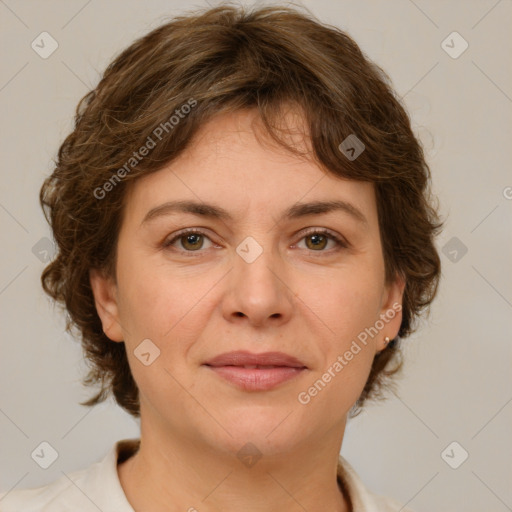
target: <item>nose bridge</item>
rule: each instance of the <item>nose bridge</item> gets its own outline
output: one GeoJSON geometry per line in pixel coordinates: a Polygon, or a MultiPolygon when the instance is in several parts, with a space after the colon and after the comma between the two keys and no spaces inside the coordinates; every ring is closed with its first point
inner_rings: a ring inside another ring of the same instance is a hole
{"type": "Polygon", "coordinates": [[[229,302],[229,314],[240,316],[240,312],[254,322],[262,322],[269,318],[283,318],[288,316],[291,310],[291,302],[290,298],[292,294],[286,284],[282,262],[278,251],[271,246],[271,236],[260,235],[259,239],[266,238],[263,243],[258,242],[255,237],[248,236],[237,246],[233,270],[231,274],[232,286],[231,300],[229,302]]]}

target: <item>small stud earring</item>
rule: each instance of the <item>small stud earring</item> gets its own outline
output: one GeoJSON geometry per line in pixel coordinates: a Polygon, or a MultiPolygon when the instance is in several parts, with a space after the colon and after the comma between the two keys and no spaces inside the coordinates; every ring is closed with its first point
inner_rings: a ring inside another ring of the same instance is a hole
{"type": "Polygon", "coordinates": [[[390,343],[390,338],[386,336],[384,340],[384,344],[387,345],[388,345],[389,341],[390,343]]]}

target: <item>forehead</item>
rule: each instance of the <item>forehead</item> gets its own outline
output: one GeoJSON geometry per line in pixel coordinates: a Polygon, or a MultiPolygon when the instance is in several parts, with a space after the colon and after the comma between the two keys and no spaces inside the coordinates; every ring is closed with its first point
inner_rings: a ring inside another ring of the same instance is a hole
{"type": "Polygon", "coordinates": [[[128,213],[142,220],[147,214],[148,210],[170,201],[187,200],[220,205],[238,218],[251,211],[267,215],[283,211],[298,203],[342,200],[362,211],[369,221],[377,219],[373,184],[341,178],[321,167],[312,157],[310,142],[302,118],[293,110],[282,120],[286,143],[291,144],[306,155],[302,156],[294,154],[271,139],[266,132],[256,112],[251,110],[218,115],[202,126],[185,151],[159,171],[139,179],[132,184],[127,195],[128,213]]]}

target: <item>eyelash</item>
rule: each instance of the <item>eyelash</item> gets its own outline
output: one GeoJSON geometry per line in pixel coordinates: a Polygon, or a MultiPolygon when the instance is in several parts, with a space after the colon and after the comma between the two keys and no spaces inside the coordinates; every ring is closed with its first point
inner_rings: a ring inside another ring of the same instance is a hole
{"type": "MultiPolygon", "coordinates": [[[[338,251],[345,248],[348,248],[348,243],[330,231],[324,228],[314,228],[303,234],[299,241],[311,235],[322,235],[334,241],[337,245],[335,249],[316,251],[310,250],[311,253],[319,252],[319,255],[333,251],[338,251]]],[[[204,236],[214,243],[207,234],[199,229],[195,228],[189,228],[174,235],[172,239],[164,241],[163,246],[165,248],[169,248],[178,240],[190,234],[196,234],[204,236]]],[[[179,252],[186,254],[189,257],[197,257],[204,251],[200,249],[196,251],[179,250],[179,252]]]]}

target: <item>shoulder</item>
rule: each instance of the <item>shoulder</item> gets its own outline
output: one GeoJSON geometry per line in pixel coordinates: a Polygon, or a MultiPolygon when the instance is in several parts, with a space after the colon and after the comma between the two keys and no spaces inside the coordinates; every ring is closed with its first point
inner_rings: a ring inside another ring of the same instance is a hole
{"type": "Polygon", "coordinates": [[[414,512],[404,506],[396,500],[391,498],[374,494],[367,488],[352,466],[340,454],[338,465],[338,480],[340,485],[349,496],[352,503],[352,508],[353,512],[395,512],[399,510],[402,512],[414,512]]]}
{"type": "Polygon", "coordinates": [[[410,508],[406,507],[398,501],[394,499],[389,497],[372,494],[372,497],[376,504],[378,512],[398,512],[396,511],[405,512],[414,512],[410,508]]]}
{"type": "MultiPolygon", "coordinates": [[[[63,512],[79,506],[80,510],[89,511],[88,504],[83,502],[84,498],[79,489],[88,473],[93,470],[94,466],[88,469],[72,473],[67,476],[63,476],[57,480],[48,485],[29,489],[18,489],[7,492],[0,495],[0,512],[15,512],[23,510],[23,512],[63,512]]],[[[93,508],[97,512],[97,507],[93,508]]]]}
{"type": "Polygon", "coordinates": [[[117,473],[117,462],[120,457],[126,457],[127,453],[136,449],[138,440],[126,440],[117,442],[102,460],[85,469],[64,475],[48,485],[29,489],[15,489],[0,494],[0,512],[68,512],[72,510],[79,510],[85,512],[102,510],[104,512],[132,512],[133,510],[127,501],[119,481],[117,473]]]}

